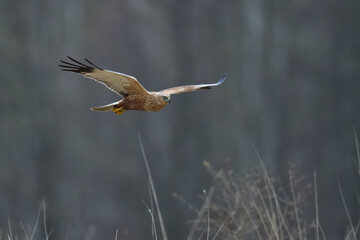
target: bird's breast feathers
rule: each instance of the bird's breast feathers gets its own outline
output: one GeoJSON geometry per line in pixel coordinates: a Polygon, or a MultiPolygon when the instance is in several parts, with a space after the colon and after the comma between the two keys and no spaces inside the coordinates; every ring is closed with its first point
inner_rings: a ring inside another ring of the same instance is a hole
{"type": "Polygon", "coordinates": [[[126,97],[120,102],[124,109],[129,110],[134,110],[153,111],[158,111],[162,109],[166,104],[163,104],[156,99],[156,97],[151,95],[146,96],[140,95],[130,95],[126,97]]]}
{"type": "Polygon", "coordinates": [[[168,103],[164,101],[160,101],[158,97],[151,94],[150,94],[146,101],[144,107],[146,112],[147,111],[158,111],[162,109],[162,108],[168,103]]]}

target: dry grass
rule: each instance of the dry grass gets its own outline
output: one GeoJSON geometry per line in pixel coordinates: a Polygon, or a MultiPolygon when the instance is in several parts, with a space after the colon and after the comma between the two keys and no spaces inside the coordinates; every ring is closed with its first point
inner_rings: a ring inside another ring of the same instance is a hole
{"type": "MultiPolygon", "coordinates": [[[[314,167],[313,187],[315,219],[312,223],[308,223],[302,219],[302,211],[303,207],[307,202],[312,201],[309,197],[310,189],[310,185],[299,190],[299,183],[304,178],[297,178],[292,170],[297,166],[291,166],[289,173],[289,184],[285,185],[281,183],[270,175],[259,156],[259,164],[253,169],[248,171],[240,177],[232,170],[215,170],[207,161],[204,164],[213,179],[213,184],[208,194],[204,193],[202,208],[197,211],[197,218],[193,221],[191,231],[187,240],[213,239],[233,240],[252,239],[263,239],[280,240],[287,239],[294,240],[317,239],[315,240],[327,239],[319,221],[317,178],[316,170],[314,167]]],[[[360,239],[360,218],[355,222],[351,218],[339,179],[338,184],[339,194],[342,200],[348,221],[348,229],[343,239],[348,240],[353,240],[360,239]]],[[[354,161],[360,177],[360,152],[358,139],[354,131],[357,154],[357,158],[354,161]]],[[[360,207],[360,195],[357,191],[358,203],[360,207]]]]}
{"type": "Polygon", "coordinates": [[[149,184],[149,192],[151,203],[151,208],[147,207],[150,214],[152,220],[152,224],[153,236],[156,240],[158,240],[158,235],[156,230],[157,228],[156,222],[153,214],[154,210],[153,203],[154,201],[158,218],[157,219],[159,223],[162,236],[162,240],[166,240],[168,239],[164,223],[160,209],[153,181],[150,169],[145,152],[142,142],[140,133],[139,135],[138,133],[139,143],[140,147],[145,164],[148,176],[149,184]]]}
{"type": "Polygon", "coordinates": [[[203,236],[210,235],[205,239],[274,239],[278,240],[283,239],[306,239],[306,234],[311,226],[305,222],[302,218],[301,206],[304,202],[309,189],[298,192],[298,179],[294,178],[293,174],[290,170],[289,175],[290,185],[286,188],[280,184],[277,180],[271,177],[261,162],[258,167],[239,177],[231,170],[223,170],[215,171],[208,162],[203,163],[213,178],[214,182],[213,186],[204,199],[204,204],[193,224],[193,228],[190,235],[189,240],[196,239],[203,239],[203,236]]]}
{"type": "MultiPolygon", "coordinates": [[[[302,215],[302,208],[305,203],[312,200],[308,197],[311,190],[309,186],[298,188],[303,178],[296,177],[293,170],[296,166],[290,167],[288,184],[283,184],[277,179],[271,176],[260,159],[257,166],[240,176],[232,170],[216,170],[206,161],[204,165],[213,179],[213,185],[208,192],[204,191],[202,196],[203,204],[197,212],[197,216],[193,223],[187,240],[198,240],[202,239],[211,240],[219,239],[226,240],[261,239],[280,240],[291,239],[289,240],[327,239],[319,221],[318,204],[317,180],[315,167],[313,180],[314,184],[315,220],[311,223],[304,222],[302,215]]],[[[9,216],[8,218],[8,230],[0,230],[0,240],[16,240],[51,239],[51,232],[47,231],[45,199],[44,198],[32,229],[26,229],[21,222],[22,232],[14,235],[9,216]],[[44,227],[39,227],[41,220],[44,227]]],[[[160,208],[146,155],[139,134],[139,142],[149,179],[150,206],[146,205],[150,214],[152,227],[153,239],[168,239],[160,208]]],[[[355,222],[351,218],[339,179],[338,180],[338,188],[348,220],[349,229],[343,239],[354,240],[359,239],[360,218],[355,222]]],[[[355,161],[360,178],[360,154],[357,136],[355,135],[357,154],[355,161]]],[[[115,240],[118,240],[118,233],[116,229],[115,240]]],[[[360,198],[358,193],[358,202],[360,207],[360,198]]]]}
{"type": "Polygon", "coordinates": [[[0,240],[6,239],[7,240],[26,240],[43,239],[48,240],[53,230],[50,231],[50,234],[47,229],[46,214],[46,209],[45,202],[44,198],[41,205],[39,208],[38,213],[32,228],[30,229],[25,228],[24,224],[21,221],[20,223],[22,231],[19,232],[21,233],[13,233],[13,231],[10,217],[8,215],[8,229],[4,234],[3,230],[0,230],[0,240]],[[39,229],[38,228],[39,223],[41,220],[41,213],[43,217],[43,222],[44,236],[42,237],[39,229]]]}

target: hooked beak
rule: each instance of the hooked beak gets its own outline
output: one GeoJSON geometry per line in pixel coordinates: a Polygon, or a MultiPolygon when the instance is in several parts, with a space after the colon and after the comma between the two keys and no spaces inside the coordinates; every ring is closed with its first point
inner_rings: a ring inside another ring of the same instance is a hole
{"type": "Polygon", "coordinates": [[[169,103],[171,103],[171,99],[170,101],[169,97],[166,101],[169,103]]]}

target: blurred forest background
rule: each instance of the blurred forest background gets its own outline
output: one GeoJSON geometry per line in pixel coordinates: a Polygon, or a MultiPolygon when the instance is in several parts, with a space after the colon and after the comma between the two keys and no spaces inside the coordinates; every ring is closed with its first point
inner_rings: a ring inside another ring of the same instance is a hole
{"type": "MultiPolygon", "coordinates": [[[[255,148],[259,151],[265,164],[275,176],[288,181],[289,162],[297,162],[297,175],[306,175],[308,183],[312,183],[313,167],[317,168],[318,178],[320,220],[329,240],[344,237],[348,222],[335,177],[340,179],[351,217],[358,220],[360,213],[356,192],[360,184],[354,161],[356,154],[354,130],[360,133],[360,1],[254,0],[207,1],[143,0],[75,0],[3,0],[0,6],[0,227],[6,228],[8,215],[14,228],[20,226],[20,220],[26,225],[33,224],[43,195],[47,203],[48,226],[55,229],[53,239],[64,238],[64,231],[70,239],[113,239],[117,228],[121,239],[149,239],[151,235],[151,220],[142,201],[149,202],[147,177],[138,142],[138,133],[141,133],[170,239],[184,239],[189,231],[188,221],[195,218],[195,214],[171,194],[176,193],[198,208],[201,203],[198,196],[211,185],[211,179],[202,165],[202,161],[208,161],[219,169],[229,165],[238,173],[245,172],[257,159],[255,148]],[[178,85],[216,82],[224,72],[228,72],[228,80],[221,86],[212,90],[173,96],[172,103],[158,113],[136,112],[129,111],[120,116],[110,113],[94,113],[88,108],[117,101],[119,97],[93,81],[71,73],[58,71],[58,59],[65,59],[66,55],[79,59],[86,57],[101,67],[135,76],[147,90],[157,90],[178,85]]],[[[314,218],[314,206],[310,198],[305,217],[310,221],[314,218]]]]}

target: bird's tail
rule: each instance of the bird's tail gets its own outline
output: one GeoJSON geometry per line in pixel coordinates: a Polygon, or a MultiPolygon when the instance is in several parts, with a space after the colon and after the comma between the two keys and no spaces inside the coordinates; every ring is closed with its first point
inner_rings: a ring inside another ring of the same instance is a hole
{"type": "Polygon", "coordinates": [[[91,110],[94,111],[113,111],[114,109],[114,105],[118,104],[120,102],[115,102],[107,105],[96,107],[92,107],[91,110]]]}

